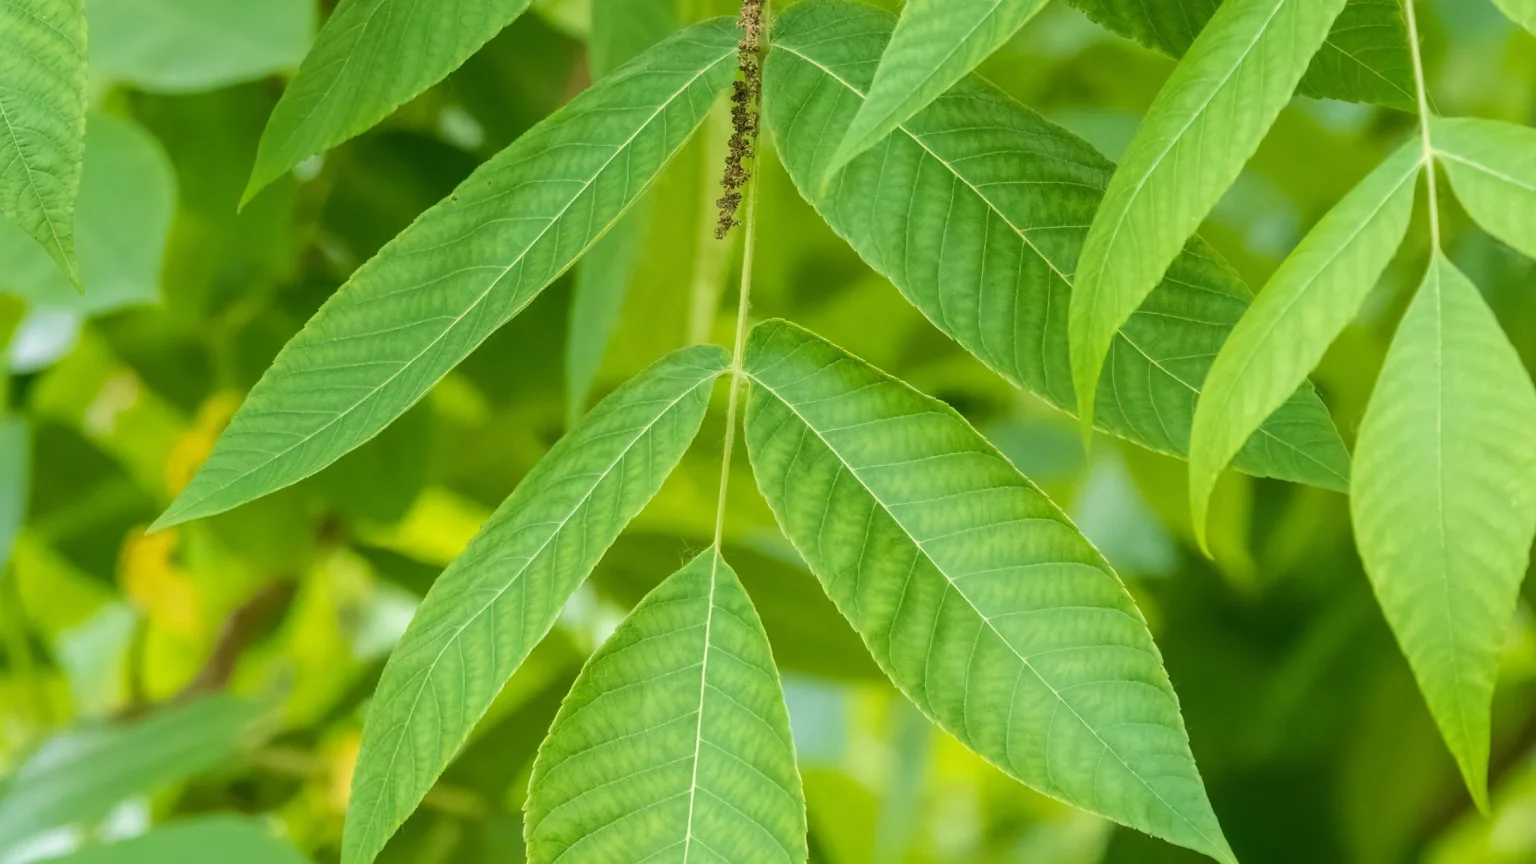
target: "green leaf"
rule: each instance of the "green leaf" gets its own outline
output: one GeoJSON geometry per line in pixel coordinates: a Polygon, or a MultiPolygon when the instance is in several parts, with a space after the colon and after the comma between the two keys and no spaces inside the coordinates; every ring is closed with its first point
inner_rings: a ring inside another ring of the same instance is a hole
{"type": "Polygon", "coordinates": [[[1237,324],[1212,367],[1194,417],[1190,450],[1190,499],[1195,533],[1204,547],[1208,504],[1219,474],[1260,425],[1300,387],[1337,336],[1356,314],[1401,244],[1411,219],[1417,179],[1424,164],[1422,142],[1416,139],[1404,145],[1358,185],[1316,225],[1281,266],[1244,318],[1237,324]]]}
{"type": "Polygon", "coordinates": [[[211,457],[156,525],[163,527],[227,510],[309,476],[381,431],[494,331],[522,310],[615,222],[682,145],[734,73],[735,30],[730,21],[719,19],[693,27],[666,41],[573,100],[475,172],[450,198],[428,211],[355,274],[280,353],[219,440],[211,457]]]}
{"type": "Polygon", "coordinates": [[[12,221],[41,245],[76,286],[80,281],[76,271],[74,243],[74,213],[85,149],[87,64],[85,54],[86,22],[81,0],[8,0],[0,5],[0,111],[0,215],[12,221]]]}
{"type": "MultiPolygon", "coordinates": [[[[1071,270],[1114,167],[1090,146],[973,77],[963,81],[841,172],[826,194],[819,187],[836,138],[821,131],[845,127],[857,111],[894,21],[889,15],[860,4],[807,0],[784,13],[775,25],[775,42],[765,68],[765,115],[779,152],[799,191],[872,268],[893,282],[931,322],[1008,380],[1069,411],[1075,406],[1066,334],[1071,270]]],[[[1195,239],[1116,340],[1109,372],[1099,386],[1096,417],[1101,428],[1159,452],[1185,455],[1196,397],[1210,363],[1250,300],[1245,286],[1206,244],[1195,239]]],[[[1268,422],[1235,461],[1240,470],[1342,490],[1347,488],[1348,456],[1320,400],[1308,384],[1268,422]]]]}
{"type": "Polygon", "coordinates": [[[744,864],[807,861],[805,806],[781,683],[758,613],[731,568],[711,546],[647,595],[584,667],[539,751],[530,786],[525,827],[529,864],[569,861],[713,860],[744,864]]]}
{"type": "Polygon", "coordinates": [[[420,802],[512,674],[553,625],[565,602],[628,522],[651,499],[696,435],[708,404],[711,384],[728,366],[724,350],[712,345],[675,351],[603,400],[529,472],[509,499],[490,517],[462,555],[437,579],[385,667],[366,722],[344,834],[342,864],[367,864],[420,802]]]}
{"type": "MultiPolygon", "coordinates": [[[[2,578],[16,538],[25,520],[27,506],[30,496],[30,482],[31,448],[29,427],[21,417],[0,413],[0,578],[2,578]]],[[[4,341],[0,339],[0,353],[5,349],[4,341]]],[[[8,374],[0,364],[0,375],[8,374]]]]}
{"type": "Polygon", "coordinates": [[[0,292],[22,296],[33,309],[65,309],[93,316],[131,306],[154,303],[159,299],[162,265],[176,204],[176,179],[171,162],[155,138],[135,123],[108,114],[91,114],[86,135],[86,158],[74,224],[79,274],[87,291],[81,295],[52,261],[27,235],[9,223],[0,222],[0,260],[7,262],[0,270],[0,292]]]}
{"type": "MultiPolygon", "coordinates": [[[[1299,91],[1302,95],[1381,104],[1406,111],[1416,111],[1411,59],[1405,22],[1399,0],[1349,0],[1301,81],[1299,91]]],[[[1170,56],[1182,58],[1218,8],[1222,0],[1068,0],[1090,18],[1113,31],[1170,56]]]]}
{"type": "Polygon", "coordinates": [[[57,864],[175,864],[179,862],[217,861],[221,864],[306,864],[308,859],[289,842],[278,837],[261,822],[254,819],[225,815],[215,815],[175,821],[128,840],[87,848],[66,857],[48,860],[57,864]]]}
{"type": "Polygon", "coordinates": [[[1432,144],[1437,159],[1444,167],[1458,199],[1477,223],[1490,234],[1529,257],[1536,258],[1536,129],[1504,122],[1473,118],[1432,118],[1431,125],[1432,144]]]}
{"type": "Polygon", "coordinates": [[[242,204],[306,158],[320,154],[370,128],[399,107],[445,77],[530,6],[530,0],[341,0],[321,29],[313,45],[274,110],[263,133],[242,204]]]}
{"type": "Polygon", "coordinates": [[[912,0],[906,6],[880,62],[866,98],[843,137],[827,169],[828,179],[855,157],[873,147],[969,73],[1008,40],[1045,5],[1045,0],[912,0]]]}
{"type": "Polygon", "coordinates": [[[1141,614],[1110,566],[1055,505],[954,411],[791,324],[770,321],[753,330],[743,363],[751,384],[745,436],[760,488],[785,532],[891,679],[934,721],[1008,774],[1053,797],[1226,862],[1234,861],[1204,792],[1170,682],[1141,614]]]}
{"type": "Polygon", "coordinates": [[[1211,209],[1235,179],[1293,93],[1312,56],[1316,53],[1345,0],[1227,0],[1212,18],[1151,105],[1109,187],[1082,247],[1069,314],[1069,337],[1079,416],[1086,434],[1092,429],[1093,395],[1116,334],[1157,285],[1211,209]]]}
{"type": "Polygon", "coordinates": [[[87,0],[91,32],[88,48],[92,70],[106,80],[119,81],[149,92],[185,92],[210,90],[260,78],[299,66],[314,34],[315,7],[309,0],[267,0],[258,4],[240,0],[87,0]]]}
{"type": "Polygon", "coordinates": [[[1536,393],[1518,355],[1474,285],[1438,252],[1394,339],[1361,426],[1350,500],[1357,545],[1378,599],[1475,801],[1486,811],[1491,704],[1501,651],[1509,633],[1536,526],[1536,393]]]}
{"type": "Polygon", "coordinates": [[[50,829],[100,819],[125,798],[177,782],[227,762],[241,746],[257,713],[254,706],[233,697],[218,695],[167,707],[132,723],[83,727],[51,738],[9,778],[0,801],[0,848],[11,849],[27,838],[50,829]]]}
{"type": "Polygon", "coordinates": [[[1512,21],[1536,34],[1536,0],[1494,0],[1495,5],[1512,21]]]}

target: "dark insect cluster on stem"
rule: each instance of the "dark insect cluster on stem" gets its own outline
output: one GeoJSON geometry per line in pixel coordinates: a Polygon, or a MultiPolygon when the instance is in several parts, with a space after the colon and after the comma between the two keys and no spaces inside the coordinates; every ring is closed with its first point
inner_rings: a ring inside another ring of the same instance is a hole
{"type": "Polygon", "coordinates": [[[758,101],[760,96],[762,79],[761,56],[762,20],[764,0],[743,0],[738,25],[742,32],[738,45],[739,78],[734,83],[731,97],[733,130],[721,183],[724,192],[718,202],[719,220],[715,233],[716,239],[723,239],[738,222],[735,217],[743,197],[742,191],[750,178],[750,173],[743,163],[754,156],[759,126],[758,101]]]}

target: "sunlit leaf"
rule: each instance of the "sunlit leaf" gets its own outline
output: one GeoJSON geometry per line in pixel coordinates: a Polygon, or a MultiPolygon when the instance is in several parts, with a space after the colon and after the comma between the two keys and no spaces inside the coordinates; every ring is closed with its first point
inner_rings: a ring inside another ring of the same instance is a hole
{"type": "Polygon", "coordinates": [[[1157,285],[1206,216],[1235,179],[1287,102],[1343,5],[1343,0],[1227,0],[1205,27],[1148,110],[1094,218],[1078,262],[1069,323],[1073,376],[1083,428],[1091,428],[1094,392],[1116,334],[1157,285]]]}
{"type": "Polygon", "coordinates": [[[69,856],[49,860],[61,864],[175,864],[179,862],[217,861],[221,864],[307,864],[308,859],[290,843],[280,838],[256,819],[217,815],[175,821],[128,840],[89,847],[69,856]]]}
{"type": "Polygon", "coordinates": [[[911,0],[905,8],[877,69],[865,99],[836,150],[827,169],[829,178],[855,157],[874,146],[969,73],[1010,38],[1046,4],[1043,0],[911,0]]]}
{"type": "Polygon", "coordinates": [[[1433,118],[1432,123],[1432,140],[1437,159],[1444,167],[1458,199],[1477,223],[1495,237],[1529,257],[1536,258],[1536,129],[1504,122],[1474,118],[1433,118]]]}
{"type": "Polygon", "coordinates": [[[74,284],[78,284],[74,246],[74,213],[85,147],[87,66],[85,53],[86,23],[81,0],[8,0],[0,5],[0,141],[0,217],[7,218],[42,245],[74,284]]]}
{"type": "Polygon", "coordinates": [[[528,0],[341,0],[321,29],[314,44],[274,110],[262,137],[244,197],[245,201],[305,159],[325,151],[375,125],[402,104],[450,74],[473,53],[529,7],[528,0]]]}
{"type": "MultiPolygon", "coordinates": [[[[1298,91],[1303,95],[1359,102],[1372,102],[1408,111],[1416,110],[1414,88],[1406,28],[1399,0],[1349,0],[1301,81],[1298,91]]],[[[1068,0],[1090,18],[1117,33],[1173,57],[1183,57],[1223,0],[1068,0]]]]}
{"type": "Polygon", "coordinates": [[[163,708],[143,719],[123,724],[99,724],[61,733],[48,741],[9,777],[0,797],[0,848],[10,849],[29,837],[52,828],[100,819],[122,799],[179,781],[227,762],[243,742],[256,715],[255,707],[232,696],[215,696],[163,708]]]}
{"type": "Polygon", "coordinates": [[[525,829],[530,864],[570,861],[712,860],[734,862],[803,862],[807,859],[805,805],[780,681],[762,624],[734,572],[713,547],[690,561],[643,599],[583,669],[541,747],[530,785],[525,829]]]}
{"type": "Polygon", "coordinates": [[[1195,413],[1190,450],[1190,498],[1195,532],[1204,546],[1207,507],[1218,476],[1256,429],[1302,385],[1333,341],[1355,315],[1403,241],[1412,213],[1416,183],[1423,165],[1423,143],[1416,138],[1397,151],[1334,207],[1313,229],[1279,269],[1244,318],[1237,324],[1211,369],[1195,413]]]}
{"type": "Polygon", "coordinates": [[[1206,797],[1170,682],[1140,613],[1113,570],[1059,509],[953,410],[787,322],[769,322],[754,329],[744,363],[751,385],[747,411],[747,443],[760,488],[785,532],[893,681],[932,719],[991,762],[1044,793],[1225,862],[1234,861],[1206,797]]]}
{"type": "Polygon", "coordinates": [[[224,433],[209,460],[157,524],[162,527],[227,510],[313,474],[374,435],[423,396],[432,385],[539,294],[617,220],[688,137],[733,73],[735,33],[730,22],[716,19],[676,35],[579,96],[475,172],[450,198],[427,212],[354,275],[279,354],[224,433]]]}
{"type": "Polygon", "coordinates": [[[1500,654],[1509,631],[1536,527],[1536,393],[1520,359],[1474,285],[1438,252],[1394,339],[1361,426],[1350,498],[1357,543],[1380,605],[1414,671],[1427,702],[1475,800],[1486,810],[1491,705],[1500,654]]]}
{"type": "MultiPolygon", "coordinates": [[[[1072,290],[1070,274],[1114,166],[1084,142],[975,79],[966,79],[840,173],[824,195],[818,190],[835,139],[821,130],[842,128],[854,117],[895,20],[862,5],[813,0],[795,5],[779,19],[765,73],[766,119],[783,160],[801,193],[877,272],[891,280],[930,321],[1007,379],[1067,410],[1075,407],[1067,342],[1067,312],[1072,290]]],[[[1098,394],[1097,421],[1103,429],[1160,452],[1184,455],[1199,387],[1212,360],[1250,301],[1242,283],[1207,245],[1195,239],[1117,338],[1098,394]]],[[[1268,422],[1235,460],[1240,470],[1344,490],[1349,458],[1321,402],[1308,384],[1268,422]]]]}
{"type": "Polygon", "coordinates": [[[176,204],[176,181],[172,166],[158,142],[138,125],[112,115],[91,114],[86,137],[86,158],[74,223],[78,268],[86,293],[77,291],[49,257],[19,229],[0,221],[0,292],[23,297],[33,309],[65,309],[86,314],[101,314],[130,306],[153,303],[159,299],[162,264],[176,204]]]}
{"type": "Polygon", "coordinates": [[[1494,0],[1495,5],[1511,20],[1532,32],[1536,34],[1536,0],[1494,0]]]}
{"type": "Polygon", "coordinates": [[[144,91],[181,92],[215,89],[297,67],[307,51],[314,31],[315,6],[310,0],[266,0],[257,4],[242,0],[87,0],[91,32],[88,47],[93,72],[108,80],[124,82],[144,91]]]}
{"type": "Polygon", "coordinates": [[[602,401],[536,465],[455,562],[435,582],[385,668],[365,726],[343,842],[343,864],[368,863],[422,799],[509,678],[554,623],[564,603],[624,527],[652,497],[695,437],[708,403],[711,382],[726,368],[725,351],[713,345],[675,351],[602,401]]]}

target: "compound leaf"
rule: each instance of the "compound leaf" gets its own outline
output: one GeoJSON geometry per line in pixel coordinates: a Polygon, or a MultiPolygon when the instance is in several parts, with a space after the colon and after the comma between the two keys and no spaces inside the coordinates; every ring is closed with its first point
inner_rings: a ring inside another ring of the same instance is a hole
{"type": "Polygon", "coordinates": [[[1350,501],[1358,548],[1380,604],[1475,800],[1486,810],[1491,705],[1500,654],[1509,633],[1536,526],[1536,392],[1519,357],[1474,285],[1438,252],[1394,339],[1361,426],[1350,501]]]}
{"type": "Polygon", "coordinates": [[[1095,389],[1116,334],[1163,277],[1184,246],[1247,162],[1291,95],[1343,5],[1343,0],[1227,0],[1204,28],[1149,109],[1107,191],[1083,245],[1069,316],[1072,369],[1084,431],[1091,430],[1095,389]]]}
{"type": "Polygon", "coordinates": [[[74,207],[79,188],[85,150],[87,62],[85,50],[86,22],[82,0],[8,0],[0,5],[0,215],[11,220],[42,245],[75,286],[80,284],[74,253],[74,207]]]}
{"type": "MultiPolygon", "coordinates": [[[[765,70],[765,117],[786,166],[800,192],[873,269],[890,280],[932,323],[1001,375],[1068,411],[1075,406],[1067,343],[1067,311],[1072,289],[1070,273],[1114,167],[1091,146],[974,78],[967,78],[853,162],[823,192],[820,182],[836,139],[822,130],[844,128],[855,115],[894,22],[891,16],[861,4],[807,0],[781,15],[765,70]]],[[[1094,414],[1101,428],[1159,452],[1185,455],[1196,398],[1212,359],[1250,302],[1247,289],[1211,248],[1196,238],[1116,339],[1094,414]]],[[[1349,458],[1325,408],[1308,383],[1265,424],[1234,461],[1242,471],[1345,490],[1349,458]]]]}
{"type": "Polygon", "coordinates": [[[753,330],[743,364],[751,384],[745,435],[759,486],[780,525],[889,677],[935,722],[1010,775],[1049,795],[1225,862],[1234,861],[1207,798],[1191,752],[1174,692],[1139,610],[1107,562],[1054,504],[954,411],[792,324],[770,321],[753,330]]]}
{"type": "Polygon", "coordinates": [[[1474,118],[1434,118],[1431,122],[1432,145],[1438,161],[1443,165],[1458,199],[1477,223],[1490,234],[1529,257],[1536,258],[1536,129],[1499,121],[1474,118]]]}
{"type": "Polygon", "coordinates": [[[1045,0],[911,0],[904,9],[889,44],[881,58],[867,96],[846,132],[828,167],[829,176],[844,167],[853,158],[877,144],[966,75],[1002,45],[1045,5],[1045,0]]]}
{"type": "Polygon", "coordinates": [[[1423,143],[1413,139],[1369,175],[1313,228],[1278,270],[1229,337],[1212,367],[1195,412],[1190,447],[1190,498],[1196,535],[1204,546],[1207,506],[1219,474],[1262,423],[1302,385],[1333,341],[1355,315],[1402,242],[1410,222],[1417,179],[1423,166],[1423,143]]]}
{"type": "Polygon", "coordinates": [[[528,0],[341,0],[321,29],[297,73],[280,98],[264,130],[242,204],[305,159],[321,153],[361,133],[453,71],[473,53],[530,6],[528,0]]]}
{"type": "MultiPolygon", "coordinates": [[[[1399,0],[1348,0],[1297,89],[1303,95],[1385,105],[1409,112],[1417,110],[1406,26],[1399,0]]],[[[1089,17],[1114,32],[1175,58],[1184,56],[1199,33],[1211,19],[1223,0],[1069,0],[1089,17]]]]}
{"type": "Polygon", "coordinates": [[[794,864],[807,861],[805,806],[782,688],[763,626],[737,576],[714,547],[694,558],[645,597],[587,664],[565,701],[535,762],[527,807],[526,837],[530,864],[552,864],[556,861],[724,860],[736,864],[794,864]]]}
{"type": "Polygon", "coordinates": [[[683,144],[732,76],[736,34],[731,22],[717,18],[669,38],[573,100],[475,172],[449,199],[429,210],[355,274],[280,353],[222,435],[207,463],[157,523],[161,527],[227,510],[309,476],[381,431],[494,331],[524,308],[612,225],[683,144]]]}
{"type": "Polygon", "coordinates": [[[650,500],[694,439],[708,404],[710,385],[727,366],[725,351],[713,345],[675,351],[605,398],[535,466],[455,561],[436,580],[385,667],[366,722],[345,826],[343,864],[369,863],[426,794],[510,676],[553,625],[566,599],[589,574],[622,529],[650,500]]]}

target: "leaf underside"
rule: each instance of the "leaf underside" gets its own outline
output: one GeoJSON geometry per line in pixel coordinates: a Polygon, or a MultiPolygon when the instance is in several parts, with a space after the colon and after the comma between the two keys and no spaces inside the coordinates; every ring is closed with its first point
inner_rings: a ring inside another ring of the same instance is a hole
{"type": "Polygon", "coordinates": [[[1486,810],[1491,703],[1502,649],[1509,631],[1536,527],[1536,393],[1518,355],[1474,285],[1438,252],[1395,336],[1362,423],[1350,498],[1358,548],[1382,609],[1414,671],[1427,702],[1475,800],[1486,810]]]}
{"type": "Polygon", "coordinates": [[[1140,613],[1109,565],[1056,507],[955,412],[794,325],[772,321],[754,329],[744,359],[751,385],[746,417],[746,439],[757,480],[781,527],[893,681],[934,721],[1008,774],[1063,801],[1224,861],[1233,861],[1195,766],[1175,695],[1140,613]]]}
{"type": "Polygon", "coordinates": [[[1259,426],[1303,383],[1337,336],[1357,313],[1402,242],[1412,217],[1417,179],[1423,170],[1422,144],[1417,138],[1404,145],[1358,185],[1315,226],[1282,265],[1233,332],[1212,367],[1195,414],[1190,447],[1190,493],[1194,527],[1203,544],[1208,502],[1220,473],[1259,426]]]}
{"type": "Polygon", "coordinates": [[[623,528],[655,494],[695,437],[708,405],[710,386],[726,367],[725,351],[713,345],[675,351],[605,398],[536,465],[511,496],[487,521],[465,551],[434,583],[384,669],[365,727],[345,826],[343,864],[369,863],[424,797],[508,679],[552,626],[568,597],[589,574],[623,528]]]}
{"type": "Polygon", "coordinates": [[[321,29],[295,77],[286,88],[263,131],[244,201],[309,157],[320,154],[366,130],[446,76],[530,6],[530,0],[341,0],[321,29]]]}
{"type": "Polygon", "coordinates": [[[729,21],[717,18],[668,39],[571,101],[475,172],[450,198],[429,210],[356,273],[277,356],[219,440],[210,458],[156,525],[163,527],[227,510],[310,476],[378,433],[411,406],[493,332],[517,314],[614,224],[686,141],[732,76],[736,32],[729,21]]]}
{"type": "Polygon", "coordinates": [[[530,785],[525,830],[530,864],[551,864],[556,861],[655,861],[796,864],[807,860],[805,808],[781,685],[766,636],[752,603],[730,567],[713,547],[695,558],[647,595],[584,667],[539,751],[530,785]]]}
{"type": "Polygon", "coordinates": [[[79,284],[74,251],[74,210],[83,166],[87,100],[86,18],[81,0],[8,0],[0,4],[0,216],[11,220],[44,247],[72,282],[79,284]]]}
{"type": "Polygon", "coordinates": [[[1433,118],[1432,139],[1437,160],[1444,168],[1458,199],[1477,223],[1495,237],[1528,257],[1536,258],[1536,129],[1500,121],[1475,118],[1433,118]]]}
{"type": "Polygon", "coordinates": [[[1309,61],[1321,45],[1344,0],[1227,0],[1212,18],[1158,94],[1131,141],[1083,243],[1069,317],[1072,370],[1085,430],[1095,409],[1089,390],[1096,387],[1116,334],[1159,283],[1191,237],[1246,164],[1291,96],[1309,61]]]}
{"type": "MultiPolygon", "coordinates": [[[[1067,342],[1071,273],[1114,166],[1092,147],[973,77],[964,80],[839,174],[824,196],[817,191],[838,136],[857,111],[895,20],[862,4],[809,0],[787,10],[775,24],[775,43],[765,68],[765,116],[783,161],[801,193],[872,268],[890,280],[931,322],[1004,377],[1067,411],[1075,406],[1067,342]]],[[[1241,280],[1197,237],[1117,337],[1098,394],[1095,418],[1100,428],[1160,452],[1183,456],[1186,452],[1196,398],[1211,362],[1250,301],[1241,280]]],[[[1263,425],[1234,461],[1242,471],[1342,490],[1347,487],[1348,455],[1315,391],[1307,383],[1263,425]]]]}

